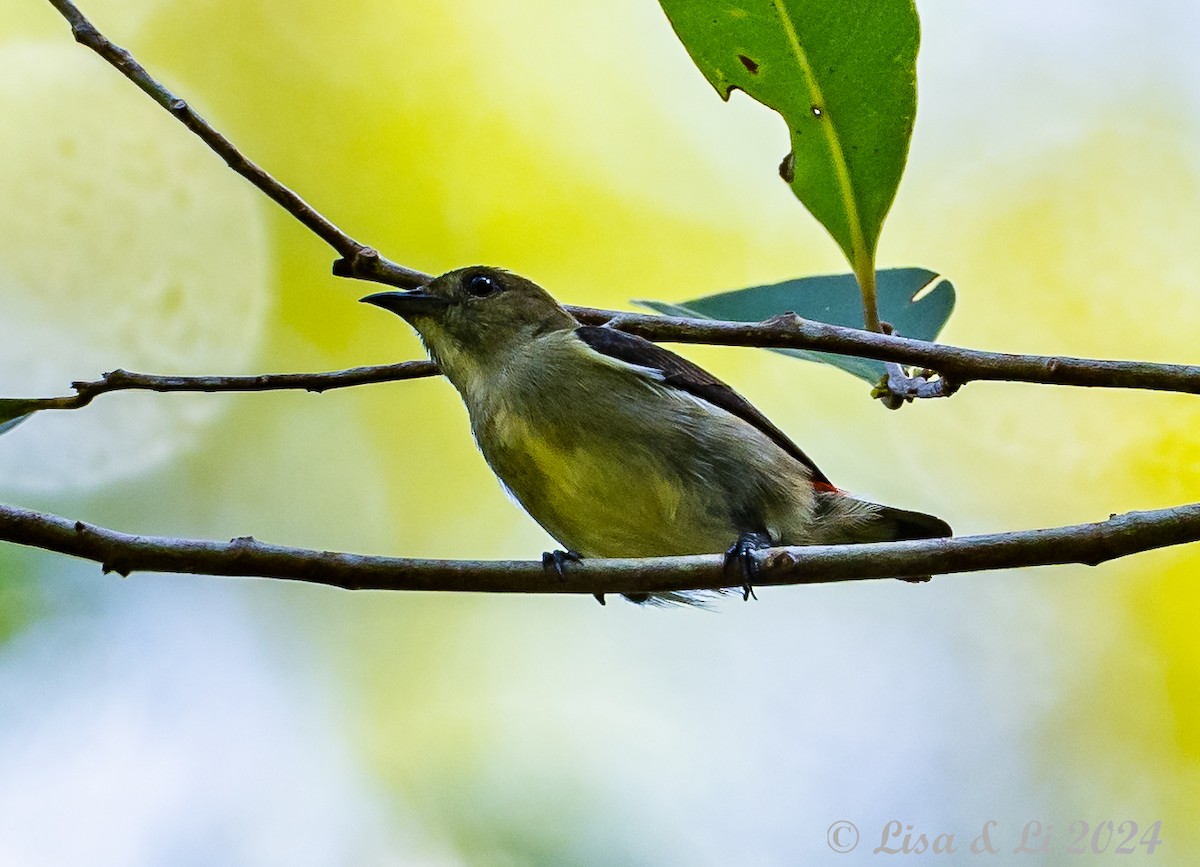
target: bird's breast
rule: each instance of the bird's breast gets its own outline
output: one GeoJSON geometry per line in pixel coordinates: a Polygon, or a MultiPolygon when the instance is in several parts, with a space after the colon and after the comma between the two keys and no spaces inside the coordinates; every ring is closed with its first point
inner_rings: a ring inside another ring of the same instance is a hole
{"type": "Polygon", "coordinates": [[[811,492],[806,469],[744,420],[625,364],[600,358],[578,340],[568,335],[547,339],[524,355],[490,367],[486,386],[460,390],[469,411],[477,443],[493,471],[529,514],[563,545],[586,556],[652,556],[723,551],[745,530],[770,529],[810,510],[811,492]]]}

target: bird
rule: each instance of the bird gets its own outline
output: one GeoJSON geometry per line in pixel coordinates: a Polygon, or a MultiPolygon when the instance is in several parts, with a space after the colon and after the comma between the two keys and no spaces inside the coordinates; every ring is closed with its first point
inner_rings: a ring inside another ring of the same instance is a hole
{"type": "MultiPolygon", "coordinates": [[[[543,564],[561,574],[569,562],[587,557],[635,558],[724,552],[727,565],[749,599],[757,569],[755,550],[776,546],[858,543],[951,536],[951,526],[937,517],[857,499],[835,486],[806,453],[733,388],[692,362],[648,340],[612,327],[583,324],[534,281],[503,269],[479,265],[451,270],[412,290],[378,292],[360,300],[400,315],[415,329],[433,361],[462,397],[479,451],[507,491],[564,549],[543,554],[543,564]]],[[[703,603],[698,593],[623,594],[633,603],[703,603]]]]}

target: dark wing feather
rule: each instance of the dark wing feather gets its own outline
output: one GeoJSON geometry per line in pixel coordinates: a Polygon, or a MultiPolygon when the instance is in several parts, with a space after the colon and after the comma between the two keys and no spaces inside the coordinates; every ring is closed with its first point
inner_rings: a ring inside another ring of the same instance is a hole
{"type": "Polygon", "coordinates": [[[580,326],[574,333],[594,350],[627,363],[656,370],[662,373],[665,384],[689,393],[736,416],[756,428],[811,471],[813,485],[834,489],[833,485],[809,457],[747,400],[723,382],[692,362],[641,337],[604,326],[580,326]]]}

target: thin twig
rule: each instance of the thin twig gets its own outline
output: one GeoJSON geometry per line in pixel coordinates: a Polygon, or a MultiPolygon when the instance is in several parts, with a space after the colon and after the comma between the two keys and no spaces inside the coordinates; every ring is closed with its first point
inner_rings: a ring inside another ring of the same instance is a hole
{"type": "MultiPolygon", "coordinates": [[[[634,559],[588,559],[568,564],[561,578],[537,561],[456,561],[377,557],[276,546],[245,537],[225,542],[133,535],[11,506],[0,506],[0,539],[98,562],[106,573],[160,572],[287,579],[348,589],[499,592],[514,593],[647,593],[713,589],[728,585],[721,555],[634,559]]],[[[1200,541],[1200,503],[1161,510],[1123,514],[1102,522],[998,534],[902,542],[770,549],[755,554],[761,573],[759,586],[810,584],[925,574],[941,574],[1073,563],[1093,565],[1148,550],[1200,541]]]]}
{"type": "Polygon", "coordinates": [[[348,235],[299,196],[245,156],[234,144],[206,121],[183,99],[173,93],[154,77],[126,50],[118,46],[102,35],[70,0],[49,0],[70,24],[74,37],[78,42],[92,49],[182,123],[224,160],[230,168],[244,177],[338,252],[343,258],[334,264],[336,274],[407,288],[418,286],[428,281],[429,275],[398,265],[348,235]]]}
{"type": "MultiPolygon", "coordinates": [[[[893,362],[888,366],[892,394],[903,398],[907,389],[917,389],[910,396],[920,398],[943,396],[974,380],[1000,380],[1051,384],[1200,393],[1200,366],[993,353],[913,340],[783,316],[759,324],[632,314],[591,308],[568,307],[583,322],[610,325],[657,341],[779,348],[816,349],[885,360],[896,358],[920,367],[939,370],[942,378],[931,381],[905,376],[893,362]]],[[[132,389],[166,392],[219,392],[303,389],[314,392],[358,385],[411,379],[435,375],[439,372],[432,362],[423,360],[316,373],[265,374],[246,376],[164,376],[117,370],[103,375],[100,380],[73,383],[77,395],[25,400],[22,412],[55,409],[79,409],[104,392],[132,389]]]]}
{"type": "Polygon", "coordinates": [[[405,380],[436,375],[437,368],[432,361],[408,361],[394,364],[359,367],[329,372],[269,374],[238,376],[166,376],[133,372],[120,369],[102,374],[99,380],[74,382],[75,395],[28,400],[25,409],[29,411],[78,409],[87,405],[96,397],[105,393],[123,390],[142,390],[158,392],[255,392],[293,389],[319,393],[328,390],[366,384],[405,380]]]}

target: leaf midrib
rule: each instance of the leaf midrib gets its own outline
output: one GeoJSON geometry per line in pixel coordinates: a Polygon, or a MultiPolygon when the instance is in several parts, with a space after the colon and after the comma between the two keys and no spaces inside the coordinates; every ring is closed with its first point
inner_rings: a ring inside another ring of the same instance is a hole
{"type": "Polygon", "coordinates": [[[821,123],[833,162],[837,186],[847,215],[854,259],[869,252],[866,248],[865,237],[852,187],[848,165],[830,111],[809,60],[807,53],[800,43],[797,31],[784,0],[771,0],[779,16],[789,43],[817,105],[822,112],[821,123]]]}

